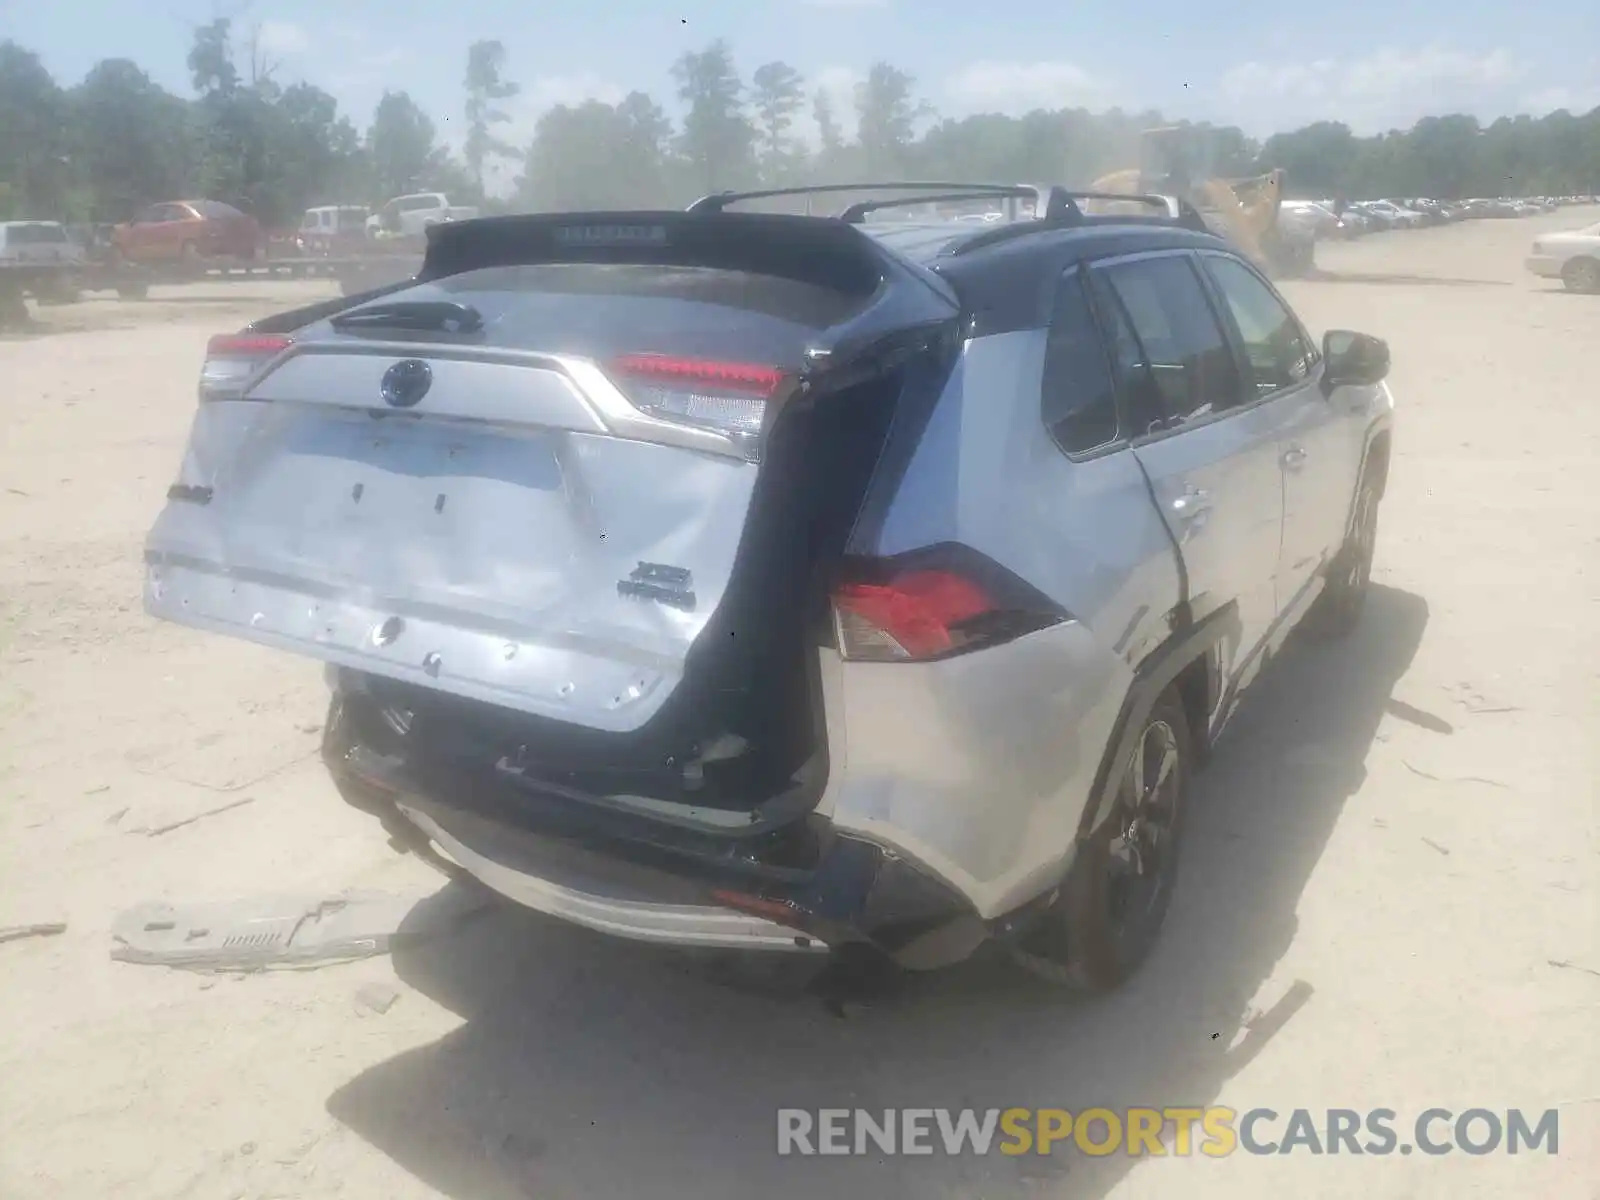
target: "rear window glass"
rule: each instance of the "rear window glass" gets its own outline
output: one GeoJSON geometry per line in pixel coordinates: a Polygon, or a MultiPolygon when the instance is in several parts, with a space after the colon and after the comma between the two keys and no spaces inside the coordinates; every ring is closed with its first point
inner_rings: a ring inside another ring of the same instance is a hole
{"type": "Polygon", "coordinates": [[[603,264],[540,264],[488,268],[466,272],[386,297],[385,302],[446,298],[471,305],[484,315],[488,340],[496,345],[600,357],[622,353],[665,353],[785,366],[798,365],[816,332],[850,318],[870,301],[870,297],[850,296],[816,285],[751,273],[686,267],[603,264]]]}
{"type": "Polygon", "coordinates": [[[216,218],[233,217],[239,217],[245,215],[239,210],[224,203],[206,200],[198,202],[192,206],[203,216],[216,218]]]}
{"type": "Polygon", "coordinates": [[[5,227],[4,240],[8,245],[29,245],[62,243],[67,240],[64,228],[57,224],[39,223],[41,224],[13,224],[5,227]]]}

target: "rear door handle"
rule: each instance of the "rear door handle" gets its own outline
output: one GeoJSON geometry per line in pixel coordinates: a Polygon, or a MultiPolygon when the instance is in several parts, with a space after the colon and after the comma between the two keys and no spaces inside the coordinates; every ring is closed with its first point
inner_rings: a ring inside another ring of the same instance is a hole
{"type": "Polygon", "coordinates": [[[1303,448],[1296,446],[1286,451],[1283,456],[1283,465],[1292,470],[1297,470],[1304,465],[1307,459],[1307,453],[1303,448]]]}

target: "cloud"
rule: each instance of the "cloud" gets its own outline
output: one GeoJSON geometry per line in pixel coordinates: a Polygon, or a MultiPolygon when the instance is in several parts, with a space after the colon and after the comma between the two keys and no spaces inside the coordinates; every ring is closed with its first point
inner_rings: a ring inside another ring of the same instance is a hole
{"type": "Polygon", "coordinates": [[[987,60],[971,63],[946,80],[945,91],[953,106],[964,112],[999,112],[1018,116],[1032,110],[1087,106],[1094,107],[1107,104],[1110,90],[1106,82],[1078,65],[1065,61],[1000,61],[987,60]]]}
{"type": "Polygon", "coordinates": [[[1274,63],[1246,62],[1224,72],[1217,84],[1216,97],[1231,119],[1265,133],[1264,120],[1275,129],[1293,128],[1316,120],[1341,120],[1360,134],[1408,126],[1429,113],[1502,109],[1505,89],[1523,75],[1523,66],[1502,49],[1474,55],[1435,45],[1409,51],[1386,47],[1359,58],[1274,63]]]}
{"type": "Polygon", "coordinates": [[[292,23],[277,21],[266,21],[260,25],[257,35],[258,44],[261,51],[273,54],[302,54],[311,47],[311,38],[304,28],[292,23]]]}
{"type": "Polygon", "coordinates": [[[1576,87],[1559,86],[1543,88],[1523,98],[1519,108],[1538,118],[1563,109],[1575,115],[1585,115],[1600,106],[1600,86],[1589,85],[1576,87]]]}
{"type": "Polygon", "coordinates": [[[405,91],[407,74],[403,69],[417,58],[414,50],[401,46],[379,46],[339,54],[336,67],[325,76],[321,83],[351,107],[353,113],[367,113],[363,120],[370,118],[370,108],[383,90],[405,91]]]}

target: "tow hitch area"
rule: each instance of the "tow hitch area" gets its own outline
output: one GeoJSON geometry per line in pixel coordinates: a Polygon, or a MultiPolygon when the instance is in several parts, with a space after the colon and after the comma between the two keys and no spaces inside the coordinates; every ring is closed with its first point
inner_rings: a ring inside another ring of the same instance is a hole
{"type": "Polygon", "coordinates": [[[735,950],[832,951],[850,965],[839,978],[874,978],[860,956],[869,950],[910,970],[938,966],[964,958],[989,933],[985,924],[956,892],[920,869],[866,841],[837,834],[826,821],[808,813],[761,828],[748,821],[692,826],[508,769],[496,758],[440,758],[397,737],[380,747],[369,744],[366,732],[383,719],[363,693],[337,695],[325,731],[323,758],[345,799],[389,828],[416,827],[449,858],[490,887],[521,904],[610,934],[668,945],[735,950]]]}

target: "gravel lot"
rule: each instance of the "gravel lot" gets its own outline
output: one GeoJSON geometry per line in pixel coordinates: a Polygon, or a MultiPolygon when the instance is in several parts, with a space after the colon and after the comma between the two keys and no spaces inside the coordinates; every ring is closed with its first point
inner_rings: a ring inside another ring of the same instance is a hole
{"type": "Polygon", "coordinates": [[[1200,787],[1179,897],[1159,956],[1123,995],[1076,1005],[985,961],[923,979],[855,1020],[839,1022],[796,993],[714,978],[692,960],[613,943],[521,912],[493,910],[447,939],[353,965],[240,977],[203,976],[110,961],[110,920],[131,903],[369,887],[427,894],[440,877],[390,850],[377,826],[340,803],[313,759],[325,698],[316,666],[152,622],[139,611],[139,546],[181,453],[206,336],[328,290],[323,284],[217,284],[43,311],[41,331],[0,341],[7,433],[0,455],[0,925],[65,920],[65,935],[0,944],[0,1194],[7,1197],[410,1198],[858,1196],[1600,1198],[1600,951],[1596,861],[1597,585],[1600,298],[1566,294],[1522,273],[1521,257],[1535,234],[1600,218],[1571,209],[1550,216],[1377,236],[1321,252],[1328,278],[1287,287],[1314,328],[1356,327],[1391,339],[1400,421],[1372,604],[1354,642],[1290,654],[1256,690],[1200,787]],[[772,1153],[777,1106],[1210,1105],[1277,1108],[1561,1109],[1560,1155],[1178,1159],[782,1160],[772,1153]],[[396,986],[400,999],[382,1015],[355,1002],[371,982],[396,986]],[[245,798],[250,802],[158,835],[151,832],[245,798]]]}

